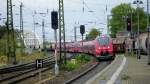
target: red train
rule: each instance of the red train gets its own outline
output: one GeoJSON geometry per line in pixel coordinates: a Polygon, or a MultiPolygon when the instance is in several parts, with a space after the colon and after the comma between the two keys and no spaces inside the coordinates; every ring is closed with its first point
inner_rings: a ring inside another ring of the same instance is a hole
{"type": "MultiPolygon", "coordinates": [[[[115,56],[113,52],[113,45],[112,40],[109,36],[105,35],[101,35],[103,36],[98,36],[95,40],[87,41],[83,41],[83,46],[81,41],[79,42],[72,42],[66,43],[66,51],[69,52],[82,52],[95,55],[99,61],[99,59],[106,59],[110,58],[114,59],[115,56]]],[[[58,47],[59,49],[59,46],[58,47]]]]}
{"type": "Polygon", "coordinates": [[[113,44],[112,40],[109,36],[105,35],[103,35],[98,37],[97,37],[95,41],[95,54],[97,57],[97,58],[101,59],[110,58],[114,59],[115,56],[113,50],[113,44]]]}

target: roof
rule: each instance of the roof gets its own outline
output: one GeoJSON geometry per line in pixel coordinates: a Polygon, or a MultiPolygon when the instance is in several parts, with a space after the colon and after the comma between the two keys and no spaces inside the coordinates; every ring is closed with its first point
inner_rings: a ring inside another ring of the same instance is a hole
{"type": "Polygon", "coordinates": [[[112,41],[113,39],[113,44],[123,44],[125,42],[125,38],[113,38],[112,41]]]}

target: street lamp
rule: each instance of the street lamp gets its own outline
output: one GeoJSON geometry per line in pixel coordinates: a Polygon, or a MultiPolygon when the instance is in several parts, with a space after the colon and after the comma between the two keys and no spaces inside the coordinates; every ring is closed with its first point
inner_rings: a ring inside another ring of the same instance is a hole
{"type": "Polygon", "coordinates": [[[149,34],[150,33],[149,20],[149,0],[147,0],[147,33],[148,31],[147,36],[147,41],[148,51],[147,49],[148,57],[148,63],[146,64],[150,65],[150,43],[149,45],[150,41],[149,34]]]}
{"type": "Polygon", "coordinates": [[[137,4],[137,15],[138,25],[137,38],[137,47],[138,45],[137,54],[137,59],[140,59],[140,47],[139,43],[140,45],[139,41],[140,43],[139,38],[139,4],[143,4],[143,2],[139,0],[137,0],[133,2],[133,4],[137,4]]]}

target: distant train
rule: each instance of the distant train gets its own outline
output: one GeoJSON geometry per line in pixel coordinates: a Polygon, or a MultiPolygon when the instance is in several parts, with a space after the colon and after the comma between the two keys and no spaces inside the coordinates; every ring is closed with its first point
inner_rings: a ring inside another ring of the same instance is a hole
{"type": "MultiPolygon", "coordinates": [[[[109,36],[105,35],[101,35],[103,36],[98,36],[95,40],[87,41],[83,41],[83,45],[82,46],[82,41],[76,42],[70,42],[66,43],[66,51],[69,52],[78,52],[91,54],[95,56],[97,56],[95,57],[99,60],[100,59],[110,59],[108,58],[114,59],[115,56],[113,50],[113,45],[112,40],[109,36]]],[[[59,48],[59,44],[57,47],[59,48]]],[[[53,47],[54,49],[54,44],[53,47]]]]}
{"type": "MultiPolygon", "coordinates": [[[[139,42],[140,46],[140,49],[144,51],[146,54],[148,51],[147,52],[148,48],[148,42],[147,33],[141,33],[139,36],[139,40],[140,44],[139,42]]],[[[136,37],[135,41],[134,45],[135,43],[135,47],[136,47],[137,41],[138,39],[136,37]]]]}
{"type": "Polygon", "coordinates": [[[130,50],[131,49],[135,51],[138,49],[138,37],[139,39],[139,47],[141,51],[141,53],[146,54],[147,54],[148,50],[147,52],[148,48],[148,42],[147,33],[143,32],[142,34],[141,32],[139,36],[134,38],[135,39],[131,39],[130,37],[114,38],[113,41],[113,45],[115,54],[116,53],[120,52],[124,53],[126,50],[130,50]]]}

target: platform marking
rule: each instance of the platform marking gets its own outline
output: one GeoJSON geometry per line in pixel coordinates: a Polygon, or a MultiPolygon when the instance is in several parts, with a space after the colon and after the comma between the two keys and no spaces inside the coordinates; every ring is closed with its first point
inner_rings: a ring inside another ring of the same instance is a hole
{"type": "Polygon", "coordinates": [[[108,80],[106,84],[114,84],[117,79],[119,75],[126,63],[126,57],[124,57],[123,61],[119,68],[117,70],[112,76],[110,80],[108,80]]]}
{"type": "Polygon", "coordinates": [[[85,84],[92,84],[92,82],[102,75],[104,73],[112,66],[114,65],[116,60],[117,60],[119,56],[116,56],[115,60],[105,68],[99,73],[84,83],[85,84]]]}

